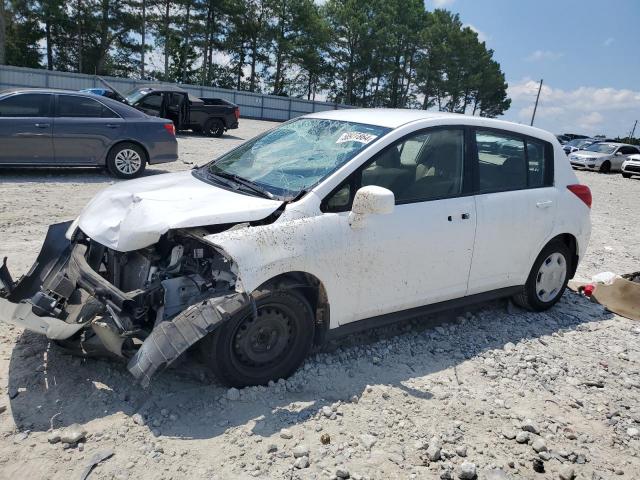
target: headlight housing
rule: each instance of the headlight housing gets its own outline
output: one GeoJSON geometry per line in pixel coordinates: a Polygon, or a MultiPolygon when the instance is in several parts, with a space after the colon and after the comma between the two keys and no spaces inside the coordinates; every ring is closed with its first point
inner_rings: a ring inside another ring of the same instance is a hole
{"type": "Polygon", "coordinates": [[[79,223],[79,216],[75,218],[75,219],[71,224],[67,230],[64,237],[71,241],[78,227],[79,223]]]}

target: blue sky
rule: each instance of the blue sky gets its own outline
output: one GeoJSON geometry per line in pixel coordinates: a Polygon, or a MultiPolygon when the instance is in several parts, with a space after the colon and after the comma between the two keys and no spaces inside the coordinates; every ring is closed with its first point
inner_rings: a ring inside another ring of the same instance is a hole
{"type": "MultiPolygon", "coordinates": [[[[424,0],[428,9],[445,8],[460,14],[462,22],[472,27],[494,52],[494,58],[499,61],[508,81],[512,106],[503,118],[513,121],[529,123],[539,79],[545,79],[535,125],[556,133],[569,132],[615,136],[628,134],[636,119],[640,120],[640,0],[424,0]]],[[[640,123],[635,135],[640,136],[640,123]]]]}

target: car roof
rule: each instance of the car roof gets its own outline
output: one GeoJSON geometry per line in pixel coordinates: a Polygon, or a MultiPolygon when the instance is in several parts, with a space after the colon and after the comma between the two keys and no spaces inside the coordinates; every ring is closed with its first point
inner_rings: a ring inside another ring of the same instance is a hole
{"type": "Polygon", "coordinates": [[[144,90],[148,89],[155,90],[172,91],[184,93],[189,93],[185,90],[177,86],[170,84],[140,84],[133,89],[138,90],[144,90]]]}
{"type": "Polygon", "coordinates": [[[512,122],[476,116],[445,112],[430,111],[413,109],[396,109],[384,108],[366,109],[347,108],[336,110],[329,110],[305,115],[306,118],[315,118],[347,121],[390,128],[394,129],[409,123],[421,120],[445,121],[450,120],[457,124],[463,119],[469,122],[462,122],[474,125],[506,130],[526,135],[547,139],[557,138],[549,132],[538,128],[512,122]]]}
{"type": "Polygon", "coordinates": [[[114,110],[123,117],[128,118],[141,118],[148,117],[144,113],[130,106],[118,101],[102,96],[98,96],[92,93],[73,90],[48,88],[11,88],[0,92],[0,96],[4,96],[16,93],[31,93],[54,94],[66,94],[90,98],[101,102],[110,108],[114,110]]]}
{"type": "Polygon", "coordinates": [[[604,141],[600,141],[599,144],[602,144],[609,145],[617,147],[624,146],[629,146],[636,147],[633,145],[624,143],[616,142],[604,141]]]}

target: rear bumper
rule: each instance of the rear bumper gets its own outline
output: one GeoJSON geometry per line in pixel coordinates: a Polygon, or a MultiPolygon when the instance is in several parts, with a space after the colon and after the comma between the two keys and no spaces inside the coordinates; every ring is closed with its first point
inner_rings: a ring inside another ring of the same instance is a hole
{"type": "Polygon", "coordinates": [[[149,158],[149,164],[151,165],[174,162],[178,160],[178,145],[175,138],[162,141],[155,142],[151,147],[147,147],[149,158]]]}

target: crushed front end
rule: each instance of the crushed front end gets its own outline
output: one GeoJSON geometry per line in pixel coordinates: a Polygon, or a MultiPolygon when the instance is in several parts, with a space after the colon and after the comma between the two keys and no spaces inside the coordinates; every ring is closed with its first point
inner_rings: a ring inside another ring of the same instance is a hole
{"type": "Polygon", "coordinates": [[[236,311],[250,304],[249,297],[237,289],[233,263],[214,247],[202,241],[202,237],[213,232],[202,229],[175,230],[163,235],[157,244],[132,252],[119,252],[98,244],[69,222],[51,226],[36,262],[29,272],[17,282],[12,281],[5,260],[0,270],[0,319],[46,336],[84,354],[110,353],[129,359],[129,370],[145,385],[157,369],[169,364],[192,345],[216,328],[236,311]]]}

